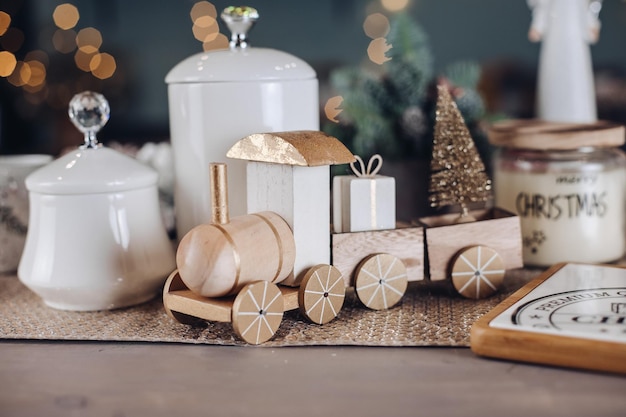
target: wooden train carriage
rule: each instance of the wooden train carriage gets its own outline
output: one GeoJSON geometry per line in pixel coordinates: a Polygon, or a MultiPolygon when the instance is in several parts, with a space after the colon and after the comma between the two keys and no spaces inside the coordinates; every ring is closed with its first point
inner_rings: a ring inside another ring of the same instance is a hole
{"type": "Polygon", "coordinates": [[[354,285],[351,279],[359,264],[365,259],[373,254],[383,252],[393,255],[403,262],[407,270],[407,281],[419,281],[424,279],[424,231],[423,227],[400,225],[397,229],[346,233],[337,233],[332,235],[332,264],[341,271],[347,287],[354,285]]]}
{"type": "Polygon", "coordinates": [[[521,229],[519,217],[503,209],[493,208],[484,210],[477,210],[470,213],[477,221],[462,223],[454,223],[459,214],[442,215],[420,218],[418,223],[425,227],[425,235],[427,275],[431,281],[440,281],[450,278],[457,291],[462,295],[469,298],[485,298],[497,290],[504,277],[506,270],[519,268],[523,266],[522,254],[521,229]]]}
{"type": "Polygon", "coordinates": [[[359,299],[366,307],[377,310],[388,309],[395,305],[403,296],[410,281],[424,280],[424,235],[422,227],[400,227],[396,229],[332,234],[332,265],[341,272],[344,279],[346,288],[354,286],[359,299]]]}
{"type": "MultiPolygon", "coordinates": [[[[390,268],[392,262],[401,262],[406,269],[407,282],[424,280],[439,281],[450,279],[453,285],[461,295],[471,298],[484,298],[494,293],[500,285],[506,270],[522,267],[522,254],[521,239],[511,237],[521,235],[519,217],[505,210],[495,208],[487,210],[477,210],[470,213],[477,221],[456,224],[457,214],[440,215],[422,218],[413,226],[389,230],[332,234],[332,264],[341,271],[347,286],[355,286],[360,299],[370,308],[377,308],[368,302],[369,297],[360,295],[360,284],[375,287],[374,282],[378,279],[380,287],[390,283],[381,281],[389,275],[383,266],[380,272],[362,273],[363,263],[383,254],[393,256],[383,264],[390,268]]],[[[388,308],[392,305],[388,303],[380,308],[388,308]]]]}

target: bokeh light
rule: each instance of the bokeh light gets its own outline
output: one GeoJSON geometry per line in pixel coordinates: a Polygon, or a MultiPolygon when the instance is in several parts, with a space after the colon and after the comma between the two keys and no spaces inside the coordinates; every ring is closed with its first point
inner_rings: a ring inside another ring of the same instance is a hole
{"type": "Polygon", "coordinates": [[[80,17],[78,9],[73,5],[69,3],[58,5],[55,9],[52,16],[55,24],[58,28],[66,30],[70,29],[75,27],[80,17]]]}
{"type": "Polygon", "coordinates": [[[389,11],[393,12],[397,12],[402,10],[406,8],[408,6],[409,0],[381,0],[381,3],[383,7],[389,11]]]}
{"type": "Polygon", "coordinates": [[[388,44],[385,38],[377,38],[371,41],[367,49],[367,53],[370,60],[375,63],[381,65],[385,62],[389,61],[391,58],[387,57],[386,52],[393,46],[388,44]]]}
{"type": "Polygon", "coordinates": [[[45,51],[41,50],[34,50],[29,52],[25,55],[24,60],[25,62],[34,61],[38,61],[42,63],[46,68],[49,64],[49,57],[47,53],[45,51]]]}
{"type": "Polygon", "coordinates": [[[92,54],[97,52],[102,44],[102,37],[100,32],[96,29],[92,27],[87,27],[79,31],[76,37],[76,44],[79,49],[83,52],[88,54],[92,54]]]}
{"type": "Polygon", "coordinates": [[[15,69],[11,75],[7,78],[10,83],[16,87],[20,87],[26,84],[29,80],[31,76],[31,70],[29,64],[22,61],[18,61],[16,65],[15,69]]]}
{"type": "Polygon", "coordinates": [[[366,35],[372,39],[384,37],[388,34],[390,27],[389,21],[387,17],[380,13],[374,13],[367,16],[363,24],[363,29],[366,35]]]}
{"type": "Polygon", "coordinates": [[[335,96],[328,99],[324,107],[324,111],[326,116],[328,120],[335,123],[339,123],[337,116],[344,110],[339,107],[343,101],[343,96],[335,96]]]}
{"type": "Polygon", "coordinates": [[[203,43],[210,42],[216,39],[219,34],[219,30],[217,24],[209,27],[202,27],[194,24],[192,28],[193,33],[195,38],[203,43]]]}
{"type": "Polygon", "coordinates": [[[106,79],[111,77],[115,73],[116,67],[116,62],[113,56],[107,53],[99,53],[94,55],[91,59],[89,66],[92,73],[96,78],[102,79],[106,79]]]}
{"type": "Polygon", "coordinates": [[[0,77],[7,77],[11,75],[16,68],[17,62],[15,55],[13,53],[6,51],[0,51],[0,77]]]}
{"type": "Polygon", "coordinates": [[[190,16],[193,23],[192,30],[195,39],[196,39],[203,43],[203,50],[205,51],[224,48],[224,38],[219,32],[219,24],[217,20],[217,12],[214,5],[207,1],[200,1],[193,5],[190,12],[190,16]]]}
{"type": "Polygon", "coordinates": [[[54,33],[52,37],[52,43],[55,49],[59,52],[66,54],[73,52],[76,48],[76,32],[73,30],[67,30],[57,29],[54,33]]]}
{"type": "Polygon", "coordinates": [[[26,63],[29,67],[30,71],[30,76],[28,80],[26,80],[26,85],[30,87],[41,87],[45,83],[46,77],[46,70],[45,65],[41,62],[37,60],[26,61],[26,63]]]}
{"type": "Polygon", "coordinates": [[[212,26],[217,25],[217,21],[215,17],[207,15],[203,16],[201,16],[194,21],[194,25],[205,28],[208,28],[212,26]]]}
{"type": "Polygon", "coordinates": [[[219,33],[215,39],[209,42],[203,42],[203,49],[205,52],[208,51],[222,49],[228,49],[230,40],[223,34],[219,33]]]}
{"type": "Polygon", "coordinates": [[[201,1],[196,3],[195,3],[190,12],[191,19],[194,24],[198,24],[197,20],[207,16],[211,17],[215,20],[217,17],[217,13],[216,9],[214,5],[207,1],[201,1]]]}
{"type": "Polygon", "coordinates": [[[10,15],[3,11],[0,11],[0,36],[1,36],[6,32],[9,27],[11,23],[11,19],[10,15]]]}
{"type": "Polygon", "coordinates": [[[90,66],[91,60],[96,53],[97,52],[88,53],[78,48],[74,56],[74,60],[77,67],[81,70],[85,72],[91,72],[91,68],[90,66]]]}

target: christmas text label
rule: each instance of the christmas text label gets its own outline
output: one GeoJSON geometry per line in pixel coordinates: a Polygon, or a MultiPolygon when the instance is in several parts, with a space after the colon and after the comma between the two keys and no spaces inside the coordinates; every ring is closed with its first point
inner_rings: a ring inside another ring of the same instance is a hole
{"type": "Polygon", "coordinates": [[[516,209],[518,214],[522,217],[534,217],[557,221],[563,217],[574,218],[582,216],[593,216],[604,217],[608,209],[606,192],[578,193],[566,194],[546,195],[524,192],[520,192],[516,198],[516,209]]]}
{"type": "Polygon", "coordinates": [[[624,187],[626,176],[622,169],[576,173],[548,172],[531,172],[520,170],[497,169],[495,173],[494,186],[497,205],[520,215],[522,230],[524,263],[531,265],[547,266],[559,262],[575,261],[584,262],[608,262],[621,257],[626,246],[626,241],[623,230],[625,207],[624,187]]]}

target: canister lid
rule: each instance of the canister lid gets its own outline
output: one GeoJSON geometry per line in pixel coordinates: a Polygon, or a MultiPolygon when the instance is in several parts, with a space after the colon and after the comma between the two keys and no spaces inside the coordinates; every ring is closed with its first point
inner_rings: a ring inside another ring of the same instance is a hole
{"type": "Polygon", "coordinates": [[[71,120],[84,135],[85,143],[76,150],[66,154],[29,175],[25,181],[26,187],[30,191],[48,194],[82,194],[105,193],[130,190],[152,186],[156,186],[158,175],[153,169],[140,163],[131,157],[111,149],[105,148],[97,142],[96,133],[108,122],[110,110],[108,102],[101,94],[89,91],[85,91],[74,96],[70,102],[68,113],[71,120]]]}
{"type": "Polygon", "coordinates": [[[153,169],[140,163],[131,157],[114,150],[103,147],[78,149],[66,154],[29,175],[25,181],[27,189],[34,192],[49,194],[83,194],[106,193],[130,190],[152,186],[156,186],[158,175],[153,169]]]}
{"type": "Polygon", "coordinates": [[[567,123],[551,122],[534,119],[520,119],[516,120],[507,120],[495,123],[487,130],[489,142],[495,145],[512,148],[542,150],[570,150],[588,147],[619,147],[625,143],[625,129],[623,125],[607,121],[598,121],[594,123],[567,123]]]}
{"type": "Polygon", "coordinates": [[[284,52],[272,49],[251,47],[246,49],[232,49],[211,51],[194,55],[177,64],[167,75],[165,79],[167,84],[186,83],[240,82],[303,80],[316,78],[316,73],[306,62],[294,56],[284,52]]]}
{"type": "Polygon", "coordinates": [[[220,16],[232,33],[229,49],[218,50],[195,54],[176,65],[167,75],[165,79],[167,84],[186,83],[243,82],[297,80],[316,79],[316,74],[312,67],[301,59],[282,51],[266,48],[253,48],[249,46],[247,32],[259,18],[258,12],[252,7],[227,7],[220,16]]]}

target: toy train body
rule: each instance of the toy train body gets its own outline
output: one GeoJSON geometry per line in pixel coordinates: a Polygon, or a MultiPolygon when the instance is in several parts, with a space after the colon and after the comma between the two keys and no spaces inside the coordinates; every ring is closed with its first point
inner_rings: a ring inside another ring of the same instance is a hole
{"type": "Polygon", "coordinates": [[[399,226],[394,229],[339,233],[330,233],[329,164],[353,162],[354,157],[339,141],[320,132],[307,131],[252,135],[241,140],[230,150],[228,156],[248,161],[248,215],[228,219],[223,164],[213,165],[213,223],[196,227],[182,238],[177,253],[177,269],[168,277],[163,294],[164,306],[169,315],[180,322],[188,323],[198,318],[209,321],[232,322],[236,334],[248,343],[258,344],[270,339],[278,329],[284,311],[298,309],[313,323],[323,324],[335,319],[342,307],[347,287],[353,286],[358,297],[366,307],[377,310],[391,308],[402,298],[409,282],[426,280],[440,281],[449,279],[460,294],[472,298],[481,298],[495,293],[507,269],[522,267],[520,222],[517,216],[497,208],[473,212],[477,222],[455,223],[455,214],[420,219],[416,224],[399,226]]]}

